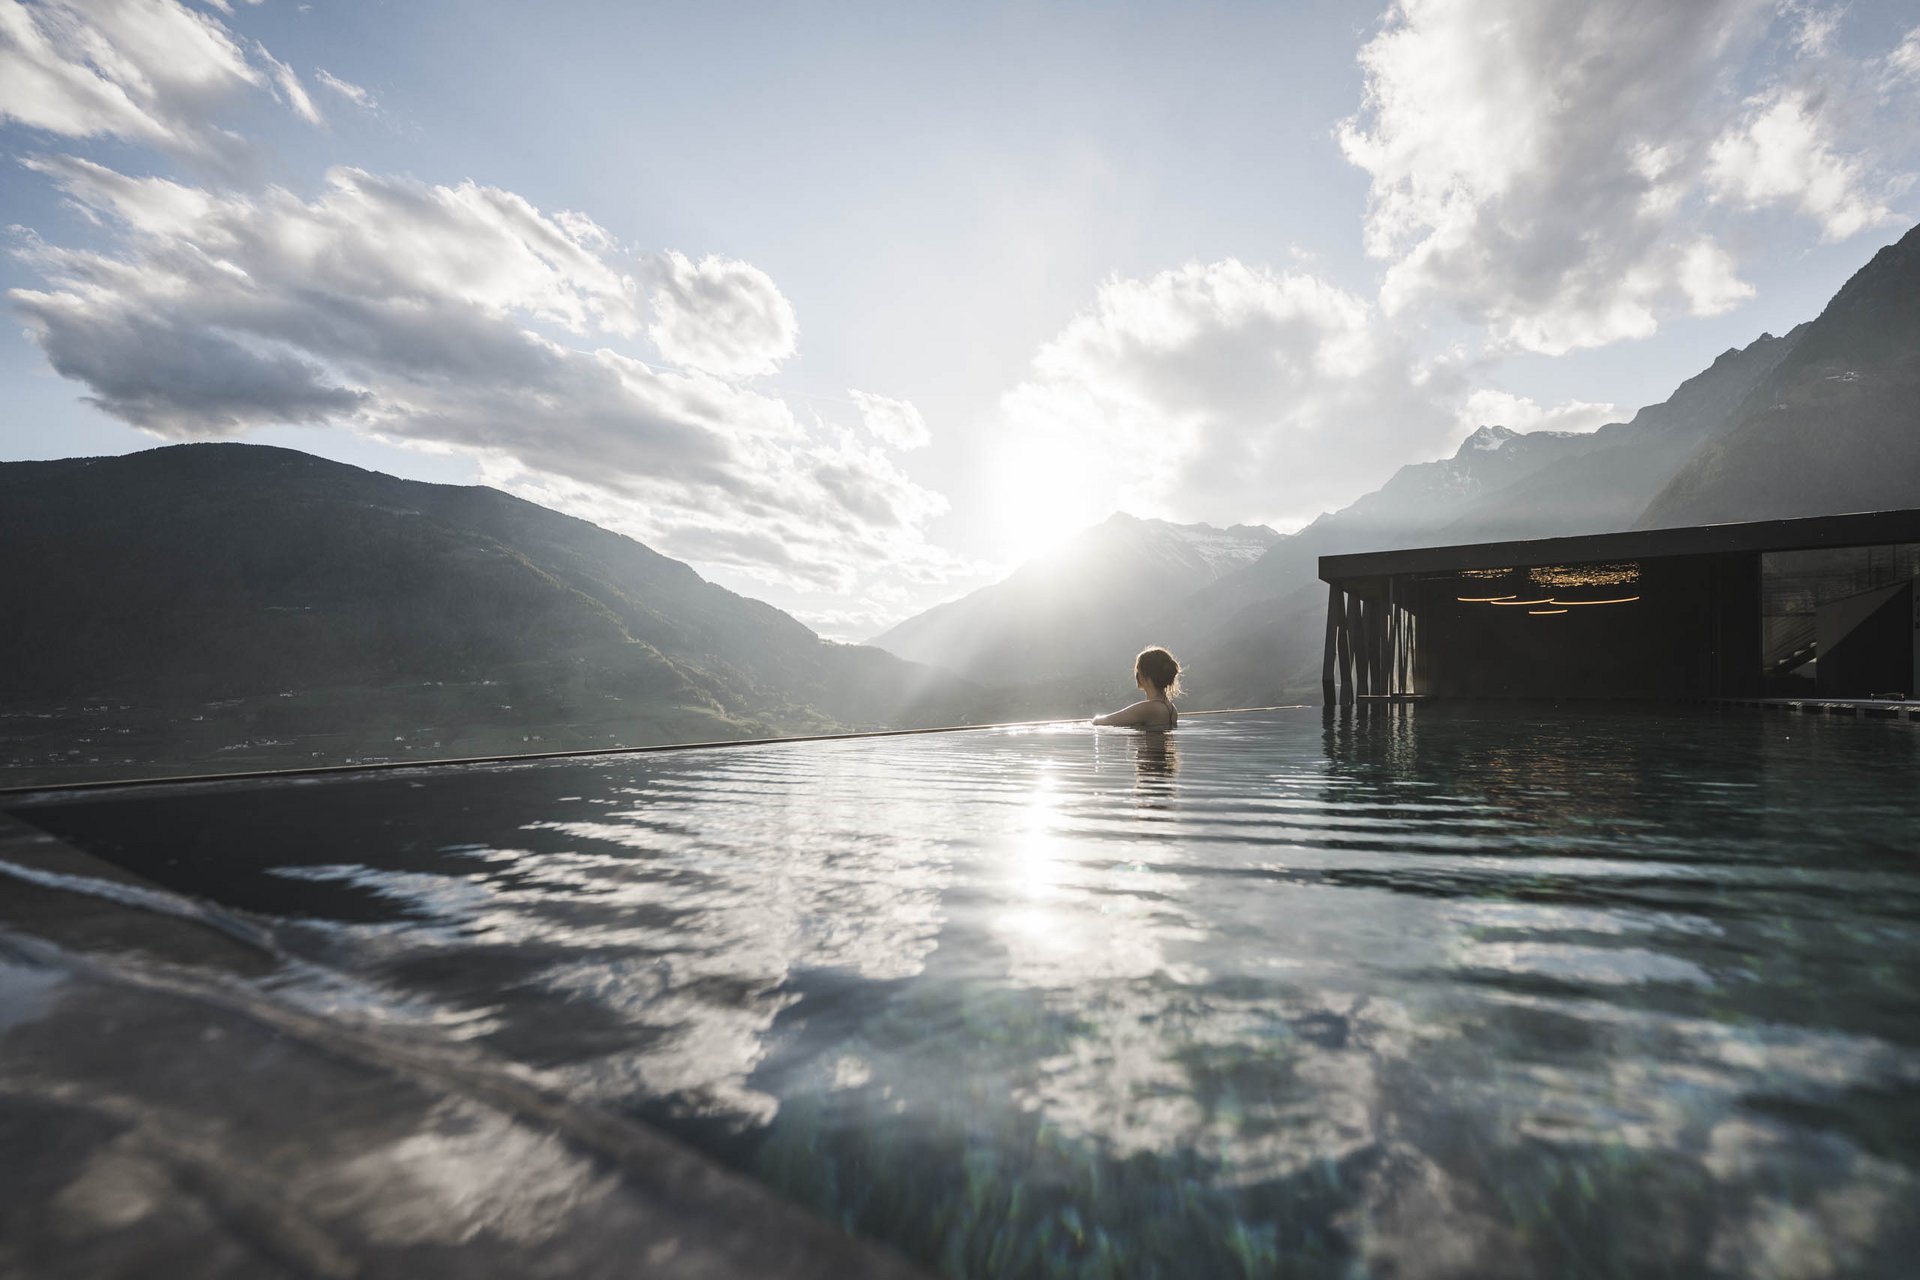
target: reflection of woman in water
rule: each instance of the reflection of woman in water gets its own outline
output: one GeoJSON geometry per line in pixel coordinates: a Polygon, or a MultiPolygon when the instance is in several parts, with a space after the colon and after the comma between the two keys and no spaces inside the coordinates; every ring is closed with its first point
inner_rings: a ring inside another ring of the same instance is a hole
{"type": "Polygon", "coordinates": [[[1177,726],[1177,712],[1170,699],[1178,689],[1179,664],[1170,652],[1161,647],[1148,647],[1137,656],[1135,666],[1136,684],[1148,697],[1118,711],[1093,718],[1093,724],[1163,730],[1177,726]]]}
{"type": "Polygon", "coordinates": [[[1163,733],[1144,733],[1132,736],[1136,769],[1136,793],[1143,788],[1165,791],[1180,768],[1175,736],[1163,733]]]}

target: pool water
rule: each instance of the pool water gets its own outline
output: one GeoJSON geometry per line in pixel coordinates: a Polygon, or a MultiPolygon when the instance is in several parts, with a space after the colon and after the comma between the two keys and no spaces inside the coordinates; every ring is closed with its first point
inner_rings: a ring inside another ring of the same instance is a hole
{"type": "Polygon", "coordinates": [[[159,884],[265,928],[297,962],[256,980],[275,997],[340,1019],[451,1039],[523,1068],[579,1104],[622,1111],[672,1132],[831,1220],[952,1276],[1909,1276],[1920,1251],[1920,726],[1702,710],[1405,706],[1187,718],[1172,735],[1058,726],[58,796],[11,806],[15,815],[159,884]]]}

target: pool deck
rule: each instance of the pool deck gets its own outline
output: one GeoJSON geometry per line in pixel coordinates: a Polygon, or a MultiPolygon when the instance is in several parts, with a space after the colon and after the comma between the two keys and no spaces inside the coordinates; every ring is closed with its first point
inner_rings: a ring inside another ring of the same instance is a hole
{"type": "Polygon", "coordinates": [[[1800,713],[1910,720],[1920,723],[1920,701],[1880,699],[1841,699],[1817,698],[1737,698],[1712,700],[1714,705],[1753,708],[1800,713]]]}
{"type": "MultiPolygon", "coordinates": [[[[1814,698],[1722,698],[1685,700],[1688,704],[1841,716],[1920,721],[1920,700],[1814,698]]],[[[1358,695],[1359,704],[1427,704],[1470,703],[1496,700],[1464,698],[1439,699],[1417,694],[1387,694],[1383,695],[1358,695]]],[[[1614,701],[1635,702],[1658,706],[1660,699],[1591,699],[1594,703],[1614,701]]]]}

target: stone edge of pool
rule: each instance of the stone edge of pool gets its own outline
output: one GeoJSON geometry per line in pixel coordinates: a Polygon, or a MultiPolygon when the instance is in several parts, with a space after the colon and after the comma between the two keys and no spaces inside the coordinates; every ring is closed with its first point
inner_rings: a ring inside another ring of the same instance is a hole
{"type": "MultiPolygon", "coordinates": [[[[207,774],[183,774],[67,782],[49,781],[0,787],[0,802],[14,804],[121,789],[253,781],[298,781],[303,779],[440,769],[453,766],[475,766],[572,760],[584,761],[689,752],[823,742],[835,742],[1062,726],[1087,726],[1087,720],[1056,718],[1039,720],[744,739],[730,739],[611,748],[596,748],[490,756],[386,761],[207,774]]],[[[1183,712],[1188,719],[1268,712],[1315,709],[1308,704],[1273,705],[1183,712]]]]}

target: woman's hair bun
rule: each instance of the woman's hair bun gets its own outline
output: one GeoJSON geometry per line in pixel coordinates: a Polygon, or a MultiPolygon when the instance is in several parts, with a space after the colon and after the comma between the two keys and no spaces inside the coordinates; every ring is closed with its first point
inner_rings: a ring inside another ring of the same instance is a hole
{"type": "Polygon", "coordinates": [[[1180,670],[1180,664],[1169,651],[1163,647],[1153,646],[1142,650],[1137,656],[1135,666],[1136,677],[1143,677],[1169,695],[1176,691],[1180,670]]]}

